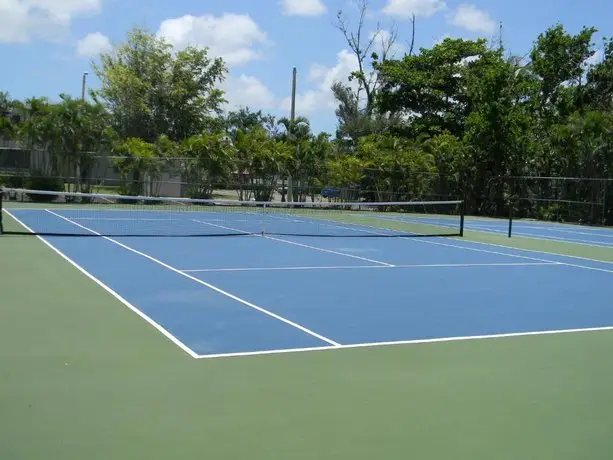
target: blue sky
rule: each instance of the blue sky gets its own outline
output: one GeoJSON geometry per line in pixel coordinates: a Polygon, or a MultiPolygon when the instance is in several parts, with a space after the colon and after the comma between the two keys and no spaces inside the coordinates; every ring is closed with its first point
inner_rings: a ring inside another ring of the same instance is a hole
{"type": "MultiPolygon", "coordinates": [[[[313,130],[334,132],[335,116],[329,85],[336,79],[345,79],[355,64],[340,33],[334,26],[337,10],[344,10],[354,25],[358,18],[355,0],[127,0],[0,0],[0,90],[8,91],[15,99],[37,95],[55,98],[63,92],[79,96],[82,72],[91,71],[90,63],[99,52],[124,39],[125,33],[134,26],[145,26],[165,36],[178,47],[190,44],[209,46],[214,54],[226,58],[231,72],[223,86],[232,107],[245,105],[281,116],[288,115],[292,66],[298,67],[298,87],[297,112],[311,118],[313,130]]],[[[600,48],[600,37],[613,35],[611,0],[459,0],[369,0],[369,13],[364,32],[374,33],[377,23],[386,31],[395,23],[399,33],[399,49],[408,42],[410,31],[408,19],[413,11],[417,16],[416,44],[428,48],[443,37],[492,38],[498,36],[498,23],[503,22],[503,37],[507,50],[516,55],[526,54],[539,33],[558,21],[575,34],[584,25],[596,26],[600,31],[596,38],[595,48],[600,48]]],[[[95,86],[97,79],[90,77],[89,84],[95,86]]]]}

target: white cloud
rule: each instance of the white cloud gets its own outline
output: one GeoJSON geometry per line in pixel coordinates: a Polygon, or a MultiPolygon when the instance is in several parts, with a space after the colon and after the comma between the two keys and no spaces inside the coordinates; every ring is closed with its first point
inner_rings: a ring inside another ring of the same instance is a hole
{"type": "Polygon", "coordinates": [[[273,92],[258,79],[252,76],[242,75],[238,77],[231,76],[222,83],[221,87],[226,93],[225,97],[228,101],[228,108],[232,109],[236,109],[240,107],[249,107],[258,110],[270,110],[275,109],[278,105],[278,101],[273,92]]]}
{"type": "Polygon", "coordinates": [[[491,19],[488,13],[479,9],[475,6],[471,4],[463,4],[458,6],[451,20],[452,24],[470,31],[491,34],[495,31],[496,25],[495,21],[491,19]]]}
{"type": "Polygon", "coordinates": [[[600,63],[604,58],[604,53],[602,49],[598,49],[592,56],[585,61],[584,66],[588,68],[592,67],[600,63]]]}
{"type": "Polygon", "coordinates": [[[393,17],[408,18],[414,14],[419,17],[429,17],[441,10],[445,10],[447,6],[445,0],[388,0],[388,4],[384,7],[383,12],[393,17]]]}
{"type": "Polygon", "coordinates": [[[0,0],[0,43],[26,43],[35,38],[42,38],[50,40],[58,39],[67,29],[73,19],[78,16],[88,14],[94,14],[101,11],[101,0],[0,0]]]}
{"type": "Polygon", "coordinates": [[[327,9],[321,0],[281,0],[280,2],[284,14],[290,16],[319,16],[325,14],[327,9]]]}
{"type": "Polygon", "coordinates": [[[188,15],[176,18],[167,19],[161,23],[158,34],[164,37],[177,48],[182,48],[189,45],[205,47],[209,47],[211,55],[218,57],[223,57],[228,65],[240,65],[261,57],[261,51],[255,48],[259,44],[268,44],[267,34],[262,31],[258,25],[249,15],[226,13],[219,17],[211,15],[196,16],[188,15]]]}
{"type": "Polygon", "coordinates": [[[98,32],[89,34],[77,42],[77,53],[79,56],[90,57],[94,57],[98,56],[102,53],[108,52],[112,49],[112,45],[108,37],[98,32]]]}
{"type": "MultiPolygon", "coordinates": [[[[332,84],[337,80],[356,88],[357,82],[348,83],[348,78],[351,72],[358,69],[357,58],[349,51],[344,49],[337,54],[336,63],[332,66],[327,66],[320,64],[313,64],[306,73],[305,81],[310,83],[309,88],[302,91],[301,73],[298,74],[298,91],[296,97],[296,109],[298,114],[309,116],[317,112],[334,110],[337,105],[331,90],[332,84]]],[[[244,75],[235,77],[231,76],[221,85],[226,94],[229,109],[247,106],[256,109],[275,111],[289,112],[291,105],[291,98],[288,85],[287,97],[280,97],[256,77],[244,75]]]]}
{"type": "MultiPolygon", "coordinates": [[[[342,50],[337,55],[337,61],[334,66],[328,67],[317,64],[312,65],[308,74],[308,79],[315,83],[315,88],[301,92],[299,91],[296,98],[296,108],[297,112],[303,115],[308,115],[319,110],[332,110],[336,108],[336,102],[330,88],[336,80],[347,84],[347,79],[350,73],[358,69],[357,57],[347,50],[342,50]]],[[[280,108],[283,110],[289,110],[291,105],[291,97],[286,97],[281,101],[280,108]]]]}

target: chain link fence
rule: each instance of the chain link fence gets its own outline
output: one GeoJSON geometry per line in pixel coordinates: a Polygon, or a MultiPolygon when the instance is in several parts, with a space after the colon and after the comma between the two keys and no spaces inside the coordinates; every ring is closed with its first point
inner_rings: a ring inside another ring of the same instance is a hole
{"type": "Polygon", "coordinates": [[[587,225],[613,225],[613,179],[603,178],[513,176],[497,176],[484,181],[478,178],[403,169],[390,170],[374,169],[362,169],[352,181],[337,183],[328,178],[325,172],[317,178],[290,177],[285,171],[251,173],[238,170],[227,170],[205,159],[171,158],[136,159],[124,156],[87,155],[87,161],[80,164],[54,164],[47,153],[35,150],[30,151],[6,144],[0,147],[0,184],[9,187],[133,195],[268,201],[299,201],[372,202],[465,200],[466,215],[573,223],[587,225]]]}

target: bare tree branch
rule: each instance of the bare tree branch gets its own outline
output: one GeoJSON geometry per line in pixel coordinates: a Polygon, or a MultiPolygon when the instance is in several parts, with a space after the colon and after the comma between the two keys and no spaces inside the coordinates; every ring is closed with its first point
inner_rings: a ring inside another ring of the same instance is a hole
{"type": "Polygon", "coordinates": [[[358,92],[364,91],[366,95],[367,112],[371,113],[373,108],[374,100],[374,94],[372,88],[372,84],[369,77],[367,77],[365,69],[366,65],[366,60],[369,55],[377,37],[381,31],[378,25],[377,30],[369,40],[364,45],[363,36],[365,19],[368,9],[368,0],[355,0],[359,11],[359,18],[357,26],[354,31],[350,31],[347,18],[344,12],[340,10],[337,15],[337,27],[343,34],[349,47],[356,57],[358,64],[358,71],[351,76],[358,80],[358,92]]]}
{"type": "Polygon", "coordinates": [[[408,56],[412,56],[414,51],[415,38],[416,22],[416,17],[414,12],[412,15],[411,21],[411,25],[412,29],[411,39],[408,56]]]}

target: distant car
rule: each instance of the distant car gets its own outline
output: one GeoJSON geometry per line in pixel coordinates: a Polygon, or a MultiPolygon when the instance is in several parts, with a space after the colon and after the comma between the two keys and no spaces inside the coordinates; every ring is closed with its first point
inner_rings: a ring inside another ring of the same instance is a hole
{"type": "Polygon", "coordinates": [[[335,188],[327,187],[322,190],[321,195],[322,197],[327,198],[338,198],[342,195],[340,190],[335,188]]]}

